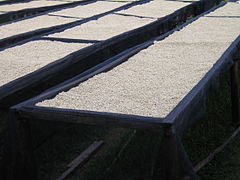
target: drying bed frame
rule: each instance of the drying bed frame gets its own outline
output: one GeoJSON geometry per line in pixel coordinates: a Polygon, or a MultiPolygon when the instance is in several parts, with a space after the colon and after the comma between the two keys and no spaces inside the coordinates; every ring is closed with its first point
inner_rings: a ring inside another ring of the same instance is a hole
{"type": "Polygon", "coordinates": [[[95,66],[116,55],[139,44],[155,38],[174,29],[180,24],[186,21],[191,17],[196,16],[212,8],[215,4],[220,2],[220,0],[202,0],[193,3],[182,8],[169,15],[168,15],[142,27],[129,31],[109,39],[85,48],[75,52],[36,71],[19,78],[0,87],[0,108],[7,108],[39,94],[45,90],[50,88],[83,72],[94,66],[95,66]]]}
{"type": "MultiPolygon", "coordinates": [[[[127,60],[130,56],[147,47],[154,42],[150,41],[129,49],[110,59],[69,80],[64,82],[40,95],[11,108],[9,119],[10,135],[12,143],[12,167],[16,165],[17,153],[16,147],[20,149],[21,161],[25,163],[25,168],[26,172],[32,172],[31,176],[36,178],[34,163],[34,157],[31,145],[31,135],[28,122],[35,119],[50,121],[59,121],[71,123],[80,123],[85,124],[106,126],[134,128],[140,128],[158,131],[163,131],[163,135],[161,149],[161,167],[164,178],[173,180],[186,178],[191,179],[196,179],[196,173],[192,164],[190,161],[181,141],[182,134],[198,120],[198,114],[195,113],[201,111],[205,106],[207,97],[210,91],[214,89],[218,83],[217,81],[222,73],[230,69],[231,75],[231,84],[233,123],[239,122],[240,118],[239,103],[239,89],[238,62],[240,59],[240,35],[236,40],[232,43],[216,63],[198,83],[165,118],[161,118],[122,114],[68,109],[36,106],[37,103],[55,96],[60,92],[70,89],[78,84],[99,73],[113,68],[118,64],[127,60]]],[[[24,171],[20,168],[22,170],[15,170],[22,172],[24,171]]]]}
{"type": "Polygon", "coordinates": [[[81,0],[83,1],[73,2],[62,4],[50,6],[40,7],[36,8],[32,8],[24,9],[16,11],[11,11],[0,15],[0,24],[14,20],[22,18],[33,15],[39,14],[48,11],[63,8],[72,6],[77,5],[90,1],[95,1],[93,0],[81,0]]]}
{"type": "MultiPolygon", "coordinates": [[[[12,44],[20,42],[25,40],[30,41],[35,39],[38,38],[34,36],[36,36],[45,35],[58,32],[63,31],[74,26],[78,26],[89,21],[95,20],[102,17],[114,12],[133,7],[133,6],[143,4],[149,2],[149,0],[138,0],[140,1],[135,1],[131,3],[126,4],[111,10],[98,14],[80,20],[76,20],[72,22],[62,24],[34,30],[27,32],[22,33],[4,38],[0,40],[0,50],[3,50],[7,48],[11,47],[12,44]]],[[[80,3],[83,5],[84,5],[97,2],[97,0],[87,0],[87,1],[80,3]]],[[[45,13],[41,14],[36,15],[38,16],[46,14],[45,13]]],[[[37,17],[35,16],[33,17],[29,17],[32,18],[37,17]]],[[[76,5],[76,6],[80,5],[80,4],[76,5]]],[[[56,11],[55,9],[54,13],[56,11]]]]}

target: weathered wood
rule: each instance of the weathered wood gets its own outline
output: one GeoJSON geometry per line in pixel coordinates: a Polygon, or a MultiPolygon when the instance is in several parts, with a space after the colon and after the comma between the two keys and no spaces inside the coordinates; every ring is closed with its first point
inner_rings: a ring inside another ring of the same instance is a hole
{"type": "Polygon", "coordinates": [[[236,61],[233,66],[232,66],[230,70],[231,88],[231,92],[232,110],[232,122],[235,123],[235,124],[240,122],[240,105],[239,101],[240,95],[239,90],[240,86],[239,77],[239,61],[236,61]]]}
{"type": "Polygon", "coordinates": [[[200,162],[194,167],[194,171],[197,172],[202,168],[207,165],[210,161],[214,159],[214,157],[224,149],[226,145],[227,145],[237,136],[240,131],[240,127],[238,127],[234,132],[222,145],[217,148],[210,154],[209,155],[208,157],[200,162]]]}
{"type": "Polygon", "coordinates": [[[92,144],[84,151],[75,159],[69,164],[68,165],[69,169],[66,170],[61,176],[56,179],[58,180],[63,180],[69,176],[77,167],[84,165],[84,162],[85,164],[87,160],[88,161],[91,156],[103,145],[103,141],[96,141],[92,144]]]}

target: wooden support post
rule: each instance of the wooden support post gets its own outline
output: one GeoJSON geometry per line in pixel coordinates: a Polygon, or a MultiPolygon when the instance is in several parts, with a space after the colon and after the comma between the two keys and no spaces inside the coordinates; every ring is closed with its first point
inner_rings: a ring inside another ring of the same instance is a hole
{"type": "Polygon", "coordinates": [[[8,180],[12,180],[16,179],[15,172],[17,161],[18,151],[16,139],[17,135],[16,134],[16,123],[14,115],[11,113],[10,112],[7,120],[8,126],[8,127],[6,143],[6,151],[4,156],[5,160],[4,159],[5,164],[4,168],[5,173],[5,177],[4,179],[8,180]]]}
{"type": "Polygon", "coordinates": [[[233,123],[239,123],[240,121],[240,111],[239,96],[240,98],[239,89],[239,69],[238,71],[239,65],[238,67],[239,62],[237,60],[232,67],[230,71],[231,85],[231,92],[232,108],[232,119],[233,123]]]}
{"type": "Polygon", "coordinates": [[[21,179],[28,180],[38,180],[36,164],[33,150],[32,145],[31,133],[29,124],[28,120],[19,120],[14,112],[11,112],[9,116],[9,127],[8,150],[9,150],[8,155],[8,167],[6,170],[6,179],[9,180],[21,179]]]}
{"type": "MultiPolygon", "coordinates": [[[[159,160],[160,170],[156,170],[155,174],[157,173],[158,178],[161,177],[160,179],[169,180],[192,180],[197,179],[191,163],[185,151],[180,139],[175,133],[172,128],[168,128],[164,133],[160,149],[160,155],[159,160]]],[[[156,179],[155,175],[153,179],[156,179]]]]}

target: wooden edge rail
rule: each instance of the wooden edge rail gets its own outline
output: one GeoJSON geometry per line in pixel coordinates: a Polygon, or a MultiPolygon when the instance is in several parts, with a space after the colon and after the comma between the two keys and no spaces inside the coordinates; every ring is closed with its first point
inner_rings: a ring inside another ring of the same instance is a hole
{"type": "Polygon", "coordinates": [[[0,25],[1,25],[7,22],[15,20],[19,20],[19,19],[27,17],[38,14],[41,14],[48,11],[64,8],[74,6],[81,4],[83,4],[87,2],[95,1],[97,0],[81,0],[83,1],[73,2],[62,4],[50,6],[46,6],[34,8],[29,8],[16,11],[11,11],[0,15],[0,25]]]}
{"type": "Polygon", "coordinates": [[[30,121],[35,120],[53,121],[57,122],[76,123],[93,125],[97,125],[107,127],[117,127],[130,128],[149,129],[154,131],[158,131],[164,128],[171,126],[171,124],[163,123],[161,118],[148,117],[133,115],[120,114],[114,113],[102,112],[98,112],[78,110],[63,109],[57,108],[35,107],[23,107],[19,109],[10,109],[11,113],[15,113],[18,118],[22,118],[30,120],[30,121]]]}
{"type": "Polygon", "coordinates": [[[190,15],[194,15],[202,13],[208,8],[212,7],[218,0],[206,1],[208,0],[203,0],[187,6],[155,22],[149,24],[140,28],[130,31],[96,44],[85,48],[71,54],[40,69],[27,75],[26,75],[0,87],[0,108],[7,108],[39,94],[45,90],[50,88],[79,74],[100,63],[130,48],[147,41],[153,39],[170,31],[177,27],[179,22],[183,22],[187,20],[186,14],[190,15]]]}

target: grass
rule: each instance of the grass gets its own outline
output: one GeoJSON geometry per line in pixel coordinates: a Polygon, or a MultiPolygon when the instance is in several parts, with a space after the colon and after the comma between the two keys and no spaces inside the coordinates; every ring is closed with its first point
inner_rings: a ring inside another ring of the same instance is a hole
{"type": "MultiPolygon", "coordinates": [[[[161,141],[161,133],[139,130],[116,128],[101,128],[92,126],[58,123],[54,123],[35,121],[32,125],[34,147],[38,147],[35,152],[37,158],[40,180],[51,180],[55,179],[66,170],[66,165],[77,156],[95,140],[104,140],[104,145],[85,166],[78,168],[67,180],[99,180],[104,179],[108,180],[112,179],[117,180],[140,180],[151,179],[153,172],[153,168],[156,162],[157,153],[161,141]],[[129,141],[125,149],[121,148],[129,141]]],[[[205,158],[212,151],[223,143],[225,139],[231,135],[235,128],[231,123],[231,113],[230,84],[228,74],[226,74],[222,77],[218,91],[211,93],[207,103],[207,111],[199,122],[191,129],[186,132],[183,137],[184,146],[194,164],[205,158]]],[[[223,152],[219,153],[213,161],[201,170],[198,174],[199,179],[222,179],[237,180],[240,176],[239,167],[240,169],[240,134],[226,147],[223,152]]],[[[5,121],[1,121],[1,136],[6,130],[5,121]]],[[[6,114],[2,113],[0,119],[5,119],[6,114]]]]}

